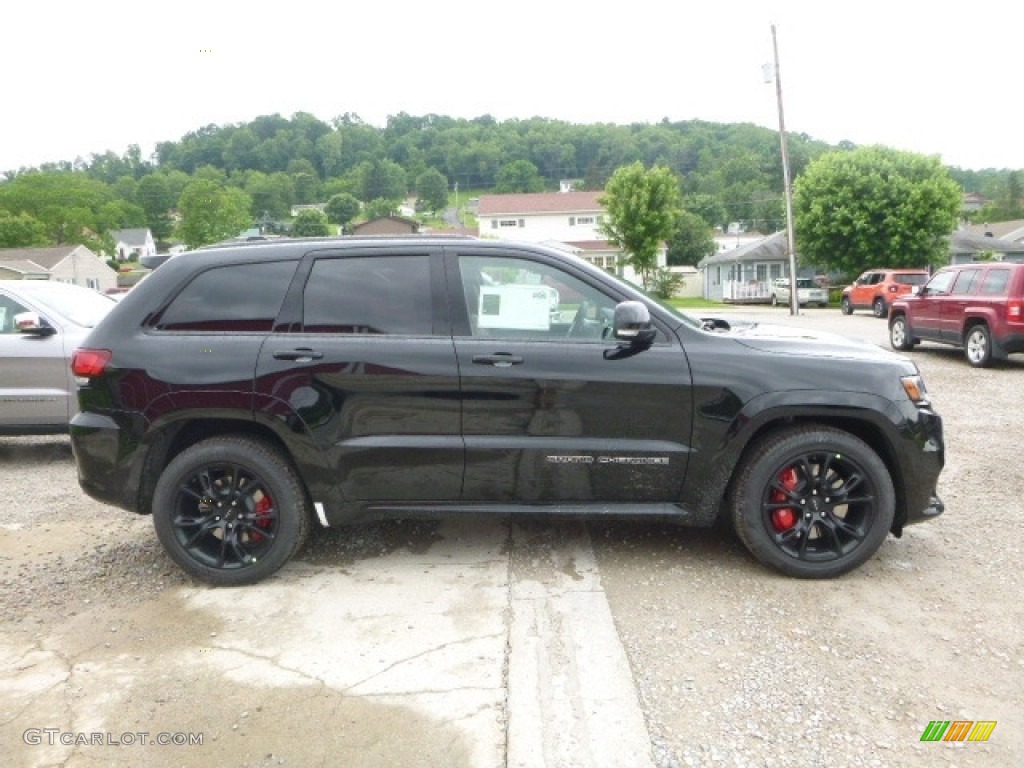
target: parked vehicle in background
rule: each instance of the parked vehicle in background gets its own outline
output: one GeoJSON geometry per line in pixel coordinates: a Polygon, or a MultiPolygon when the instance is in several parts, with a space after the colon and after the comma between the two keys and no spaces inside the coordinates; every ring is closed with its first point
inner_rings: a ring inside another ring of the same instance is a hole
{"type": "Polygon", "coordinates": [[[67,432],[70,419],[77,410],[76,386],[70,369],[71,354],[87,334],[117,303],[114,299],[88,288],[46,280],[0,281],[0,434],[50,434],[67,432]]]}
{"type": "Polygon", "coordinates": [[[908,350],[922,341],[932,341],[963,348],[967,362],[976,367],[985,367],[995,360],[1004,359],[1010,354],[1024,352],[1024,264],[1000,262],[955,265],[939,270],[916,294],[902,298],[892,305],[889,322],[890,342],[894,350],[908,350]]]}
{"type": "MultiPolygon", "coordinates": [[[[828,288],[821,287],[813,278],[797,278],[797,297],[799,305],[816,304],[820,307],[826,307],[828,303],[828,288]]],[[[783,305],[789,305],[791,282],[789,277],[781,277],[774,280],[772,284],[771,302],[772,306],[783,305]]]]}
{"type": "Polygon", "coordinates": [[[825,579],[847,572],[869,559],[889,534],[943,512],[935,485],[944,460],[942,426],[912,361],[864,342],[757,324],[702,321],[662,304],[578,257],[539,245],[492,240],[418,236],[386,238],[293,239],[211,247],[174,257],[136,286],[73,354],[81,409],[72,422],[71,439],[82,489],[101,501],[153,517],[156,534],[169,555],[188,573],[216,585],[253,583],[275,572],[302,546],[314,519],[331,526],[376,517],[531,514],[654,517],[702,527],[726,518],[759,561],[790,576],[825,579]]]}
{"type": "Polygon", "coordinates": [[[929,277],[929,271],[921,269],[878,269],[864,272],[854,283],[843,290],[841,300],[841,307],[843,314],[850,314],[857,309],[870,309],[876,318],[885,318],[893,301],[912,292],[913,287],[925,285],[929,277]]]}

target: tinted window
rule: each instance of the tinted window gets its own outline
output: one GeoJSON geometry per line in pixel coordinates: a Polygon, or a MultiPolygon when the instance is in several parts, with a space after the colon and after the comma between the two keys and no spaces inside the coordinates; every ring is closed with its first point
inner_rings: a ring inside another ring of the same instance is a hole
{"type": "Polygon", "coordinates": [[[957,277],[952,289],[952,294],[969,294],[976,285],[978,278],[981,273],[981,269],[964,269],[957,277]]]}
{"type": "Polygon", "coordinates": [[[313,267],[304,292],[304,330],[308,332],[362,334],[432,335],[432,301],[429,257],[425,255],[408,256],[372,256],[318,260],[313,267]]]}
{"type": "Polygon", "coordinates": [[[267,263],[233,265],[211,269],[197,275],[159,316],[155,322],[155,327],[165,330],[221,331],[271,331],[296,266],[292,261],[267,263]]]}
{"type": "Polygon", "coordinates": [[[1006,295],[1007,285],[1009,280],[1010,270],[1006,269],[990,269],[983,279],[979,293],[982,295],[1006,295]]]}
{"type": "Polygon", "coordinates": [[[577,278],[555,267],[519,258],[463,256],[459,262],[472,335],[481,338],[509,338],[527,340],[602,340],[613,319],[615,301],[577,278]]]}

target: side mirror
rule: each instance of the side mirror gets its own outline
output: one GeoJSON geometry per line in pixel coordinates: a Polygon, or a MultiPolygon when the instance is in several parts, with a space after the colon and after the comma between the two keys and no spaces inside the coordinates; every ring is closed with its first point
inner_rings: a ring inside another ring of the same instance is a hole
{"type": "Polygon", "coordinates": [[[657,337],[657,332],[652,323],[648,308],[643,303],[636,301],[624,301],[615,306],[613,321],[613,334],[615,338],[626,342],[635,347],[649,347],[657,337]]]}
{"type": "Polygon", "coordinates": [[[29,335],[42,337],[51,335],[56,333],[56,329],[46,323],[38,313],[32,312],[24,312],[14,315],[14,326],[19,333],[23,333],[29,335]]]}

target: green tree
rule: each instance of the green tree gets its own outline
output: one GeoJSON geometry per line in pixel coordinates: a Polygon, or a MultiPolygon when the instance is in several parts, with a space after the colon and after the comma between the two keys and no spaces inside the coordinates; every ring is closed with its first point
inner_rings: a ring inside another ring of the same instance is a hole
{"type": "Polygon", "coordinates": [[[292,225],[291,233],[293,237],[318,237],[327,236],[329,232],[328,220],[324,213],[318,210],[312,209],[307,209],[299,212],[295,218],[292,225]]]}
{"type": "Polygon", "coordinates": [[[846,152],[828,153],[811,162],[794,184],[794,209],[798,251],[808,262],[853,275],[870,268],[911,268],[946,262],[948,255],[948,239],[957,221],[963,193],[937,158],[873,145],[846,152]]]}
{"type": "Polygon", "coordinates": [[[340,193],[331,197],[327,203],[325,212],[329,221],[344,227],[348,225],[359,213],[361,208],[359,200],[352,195],[347,193],[340,193]]]}
{"type": "Polygon", "coordinates": [[[674,266],[696,266],[701,260],[715,254],[717,246],[713,236],[711,226],[701,217],[688,211],[680,209],[676,213],[671,234],[667,239],[667,264],[674,266]]]}
{"type": "Polygon", "coordinates": [[[14,214],[0,208],[0,247],[6,248],[44,246],[50,243],[44,224],[25,212],[14,214]]]}
{"type": "Polygon", "coordinates": [[[235,236],[242,230],[251,224],[252,218],[250,213],[251,199],[242,189],[226,186],[214,180],[206,178],[196,178],[185,187],[178,202],[178,209],[182,217],[178,233],[181,238],[191,249],[235,236]]]}
{"type": "Polygon", "coordinates": [[[400,200],[404,198],[407,192],[407,181],[404,169],[396,163],[386,159],[379,159],[362,163],[356,170],[357,182],[357,197],[365,202],[381,199],[394,200],[400,200]]]}
{"type": "Polygon", "coordinates": [[[367,220],[385,217],[397,214],[398,205],[398,201],[379,198],[364,204],[363,212],[367,220]]]}
{"type": "Polygon", "coordinates": [[[136,200],[145,213],[148,225],[154,237],[159,240],[165,240],[170,236],[173,227],[169,212],[177,199],[172,196],[166,175],[153,173],[145,176],[139,181],[136,193],[136,200]]]}
{"type": "Polygon", "coordinates": [[[543,191],[544,186],[543,181],[536,166],[528,160],[517,160],[501,167],[497,172],[495,192],[500,194],[519,193],[534,193],[543,191]]]}
{"type": "Polygon", "coordinates": [[[419,203],[422,209],[434,212],[441,210],[447,205],[448,197],[448,182],[445,176],[439,171],[430,167],[416,178],[416,191],[419,203]]]}
{"type": "Polygon", "coordinates": [[[625,262],[635,269],[646,287],[657,268],[657,253],[662,243],[671,236],[681,202],[677,177],[671,170],[663,166],[645,169],[642,163],[636,162],[616,170],[609,181],[599,202],[606,208],[607,216],[602,228],[609,241],[626,251],[625,262]]]}

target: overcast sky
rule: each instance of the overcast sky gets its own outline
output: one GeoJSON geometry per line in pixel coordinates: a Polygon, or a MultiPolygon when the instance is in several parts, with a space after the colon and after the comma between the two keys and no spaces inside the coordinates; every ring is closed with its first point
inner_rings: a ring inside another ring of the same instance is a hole
{"type": "Polygon", "coordinates": [[[499,120],[539,116],[579,123],[680,121],[747,122],[778,129],[775,87],[764,82],[762,66],[772,59],[771,24],[776,24],[787,130],[835,144],[843,140],[939,155],[944,163],[965,168],[1024,168],[1024,132],[1019,98],[1024,69],[1018,33],[1024,28],[1024,1],[999,0],[952,5],[916,0],[829,2],[752,0],[585,2],[574,0],[420,0],[263,1],[187,0],[158,4],[129,0],[5,0],[0,6],[0,171],[140,145],[147,157],[157,141],[174,140],[204,125],[245,122],[261,114],[309,112],[326,121],[347,111],[378,127],[398,112],[471,118],[488,113],[499,120]]]}

